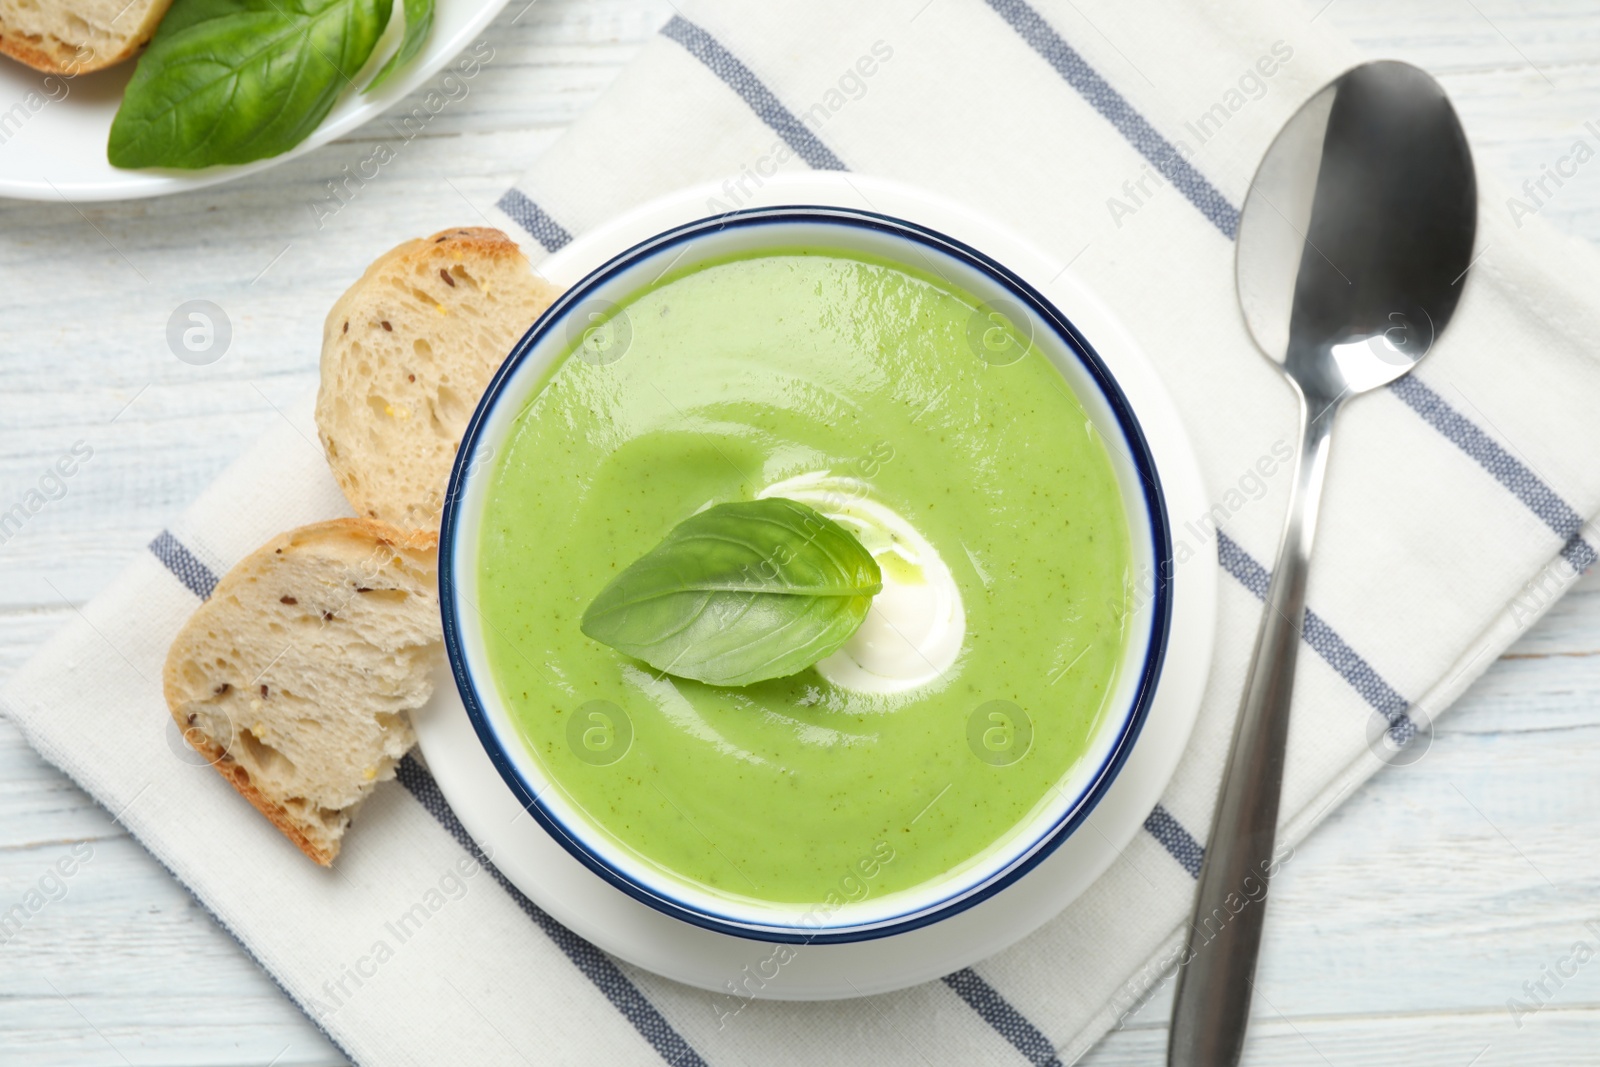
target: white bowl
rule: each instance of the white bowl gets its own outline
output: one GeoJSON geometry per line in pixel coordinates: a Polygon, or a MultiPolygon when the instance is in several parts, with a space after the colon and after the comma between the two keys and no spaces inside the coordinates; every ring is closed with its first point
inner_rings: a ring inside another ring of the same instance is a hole
{"type": "MultiPolygon", "coordinates": [[[[446,793],[470,829],[478,832],[469,810],[486,806],[480,782],[468,790],[450,767],[489,760],[510,790],[511,811],[523,808],[575,865],[612,911],[623,897],[724,940],[805,943],[807,956],[888,945],[981,914],[1000,918],[1006,941],[1020,937],[1055,913],[1110,861],[1102,846],[1122,847],[1149,814],[1188,734],[1209,659],[1215,580],[1213,564],[1172,569],[1166,513],[1191,514],[1205,510],[1195,467],[1171,406],[1148,367],[1103,309],[1041,255],[981,218],[922,194],[866,179],[816,174],[768,182],[758,203],[706,222],[710,190],[693,190],[658,201],[577,239],[542,268],[555,282],[578,283],[535,325],[491,384],[464,440],[452,484],[441,546],[441,583],[451,667],[482,747],[475,762],[463,756],[459,711],[436,709],[418,717],[426,754],[446,793]],[[1055,361],[1107,442],[1128,513],[1135,569],[1149,578],[1149,595],[1137,598],[1124,662],[1106,721],[1048,806],[983,861],[961,873],[890,896],[847,905],[820,921],[807,908],[722,898],[637,858],[574,811],[527,751],[489,675],[476,603],[476,544],[486,481],[475,458],[497,446],[551,361],[570,347],[569,321],[603,299],[620,303],[673,261],[678,267],[745,248],[798,243],[858,249],[913,265],[936,256],[940,272],[980,299],[1009,303],[1010,317],[1032,323],[1035,344],[1055,361]],[[1049,884],[1054,892],[1020,894],[1024,886],[1049,884]],[[1093,815],[1094,833],[1074,833],[1093,815]]],[[[592,936],[569,865],[557,879],[544,870],[517,877],[527,840],[494,849],[495,861],[533,898],[592,936]]],[[[957,941],[959,952],[940,954],[934,972],[891,966],[881,978],[855,972],[876,989],[959,967],[977,946],[957,941]]],[[[602,947],[691,982],[695,975],[601,934],[602,947]]],[[[868,989],[854,980],[848,992],[836,986],[791,995],[848,995],[868,989]]]]}

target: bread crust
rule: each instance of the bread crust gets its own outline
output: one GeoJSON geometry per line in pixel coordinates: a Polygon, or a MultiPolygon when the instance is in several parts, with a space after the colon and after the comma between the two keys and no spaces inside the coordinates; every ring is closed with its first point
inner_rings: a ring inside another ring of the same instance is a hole
{"type": "MultiPolygon", "coordinates": [[[[498,228],[481,227],[455,227],[440,231],[426,237],[408,239],[372,261],[362,275],[362,282],[400,263],[416,260],[435,250],[436,245],[446,245],[453,249],[472,252],[487,258],[524,258],[519,245],[498,228]]],[[[325,326],[335,321],[338,304],[325,321],[325,326]]]]}
{"type": "Polygon", "coordinates": [[[77,64],[72,61],[78,52],[52,37],[39,37],[32,39],[13,31],[7,31],[0,23],[0,52],[41,72],[59,74],[68,74],[93,71],[118,62],[127,55],[120,56],[104,63],[77,64]],[[47,52],[45,45],[47,41],[55,47],[47,52]],[[62,59],[63,54],[69,58],[62,59]]]}
{"type": "Polygon", "coordinates": [[[183,717],[172,704],[169,696],[169,705],[187,742],[204,756],[226,781],[313,861],[324,867],[331,865],[339,849],[323,849],[309,836],[285,806],[269,798],[257,788],[244,769],[234,762],[222,745],[195,728],[186,726],[183,717]]]}
{"type": "MultiPolygon", "coordinates": [[[[402,498],[392,475],[379,474],[367,441],[370,437],[398,443],[429,432],[415,421],[403,427],[376,418],[356,391],[399,371],[376,357],[366,377],[352,373],[350,350],[358,331],[374,329],[373,306],[393,302],[398,312],[412,312],[419,298],[433,300],[441,316],[452,313],[446,302],[463,299],[470,290],[486,301],[488,288],[461,289],[446,267],[461,267],[480,277],[491,270],[511,270],[519,276],[512,293],[503,284],[495,295],[495,327],[508,335],[504,351],[490,352],[481,347],[448,352],[429,328],[408,331],[398,323],[393,334],[374,337],[391,351],[398,340],[429,343],[439,359],[419,361],[408,385],[399,384],[399,391],[437,387],[431,377],[450,376],[450,386],[467,405],[459,426],[446,426],[458,435],[492,374],[521,335],[561,292],[534,272],[518,244],[501,231],[488,227],[456,227],[404,242],[375,259],[332,307],[324,323],[320,386],[316,410],[319,435],[334,477],[357,514],[397,524],[437,530],[440,520],[436,502],[402,498]],[[419,288],[436,285],[432,293],[419,288]]],[[[406,469],[411,474],[427,473],[432,482],[437,454],[406,469]]],[[[387,318],[382,319],[383,330],[392,330],[387,318]]],[[[442,500],[443,482],[436,487],[442,500]]]]}
{"type": "MultiPolygon", "coordinates": [[[[189,722],[183,706],[187,696],[179,673],[190,654],[190,632],[208,621],[204,604],[190,618],[170,645],[163,673],[163,692],[170,712],[186,742],[209,761],[212,767],[243,797],[311,859],[322,866],[330,866],[339,851],[337,836],[327,848],[307,833],[306,822],[281,803],[260,790],[245,768],[236,763],[222,743],[189,722]]],[[[395,547],[414,554],[436,550],[438,539],[434,531],[403,531],[382,522],[356,518],[340,518],[281,532],[234,566],[219,582],[211,597],[228,594],[235,584],[250,580],[265,560],[297,544],[319,539],[342,539],[367,548],[395,547]]]]}

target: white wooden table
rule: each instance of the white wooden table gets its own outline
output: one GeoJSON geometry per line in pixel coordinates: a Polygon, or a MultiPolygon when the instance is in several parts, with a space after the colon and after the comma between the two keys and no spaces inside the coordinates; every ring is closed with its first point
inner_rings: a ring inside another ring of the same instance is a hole
{"type": "MultiPolygon", "coordinates": [[[[312,209],[331,177],[370,154],[376,133],[357,134],[249,181],[167,199],[100,206],[0,203],[0,509],[23,495],[78,440],[95,450],[67,491],[0,548],[0,679],[18,666],[74,609],[108,582],[180,508],[313,382],[324,310],[371,258],[404,237],[469,222],[591,102],[671,11],[669,0],[516,0],[491,30],[497,56],[471,88],[319,231],[312,209]],[[196,297],[216,301],[233,321],[233,347],[219,363],[190,367],[169,355],[163,333],[172,309],[196,297]]],[[[1328,820],[1276,882],[1248,1058],[1254,1065],[1600,1063],[1600,961],[1578,969],[1519,1029],[1506,1006],[1583,940],[1600,950],[1600,854],[1600,578],[1585,579],[1444,717],[1425,760],[1380,774],[1328,820]]],[[[73,841],[91,840],[95,858],[57,902],[0,949],[0,1064],[339,1064],[340,1058],[275,987],[106,814],[36,756],[0,719],[0,910],[12,904],[73,841]]],[[[1586,119],[1600,119],[1600,0],[1335,0],[1322,15],[1372,51],[1412,60],[1439,74],[1463,114],[1481,167],[1516,185],[1565,154],[1586,119]]],[[[1097,1066],[1161,1063],[1168,1003],[1161,1000],[1105,1041],[1083,1062],[1097,1066]]],[[[1600,168],[1572,179],[1540,214],[1563,229],[1600,241],[1600,168]]]]}

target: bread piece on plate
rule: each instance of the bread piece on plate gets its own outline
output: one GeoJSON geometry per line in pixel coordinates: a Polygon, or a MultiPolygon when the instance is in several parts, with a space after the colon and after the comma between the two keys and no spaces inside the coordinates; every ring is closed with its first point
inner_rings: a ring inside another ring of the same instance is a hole
{"type": "Polygon", "coordinates": [[[377,259],[334,306],[325,323],[316,419],[330,467],[356,514],[406,528],[437,530],[452,463],[468,421],[490,378],[534,321],[560,293],[534,273],[515,242],[496,229],[465,227],[406,242],[377,259]]]}
{"type": "Polygon", "coordinates": [[[72,76],[108,67],[133,56],[150,40],[170,5],[168,0],[0,0],[0,51],[38,70],[72,76]]]}
{"type": "Polygon", "coordinates": [[[339,519],[302,527],[276,537],[231,569],[174,639],[164,670],[164,689],[169,708],[184,736],[232,785],[311,858],[323,866],[332,863],[355,809],[415,743],[408,713],[424,704],[432,694],[431,667],[441,643],[436,577],[436,535],[356,519],[339,519]]]}

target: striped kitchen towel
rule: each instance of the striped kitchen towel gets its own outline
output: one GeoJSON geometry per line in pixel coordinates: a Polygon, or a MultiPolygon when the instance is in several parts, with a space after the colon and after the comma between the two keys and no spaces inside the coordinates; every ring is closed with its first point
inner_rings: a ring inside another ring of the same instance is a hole
{"type": "MultiPolygon", "coordinates": [[[[1232,259],[1240,205],[1257,159],[1299,102],[1359,57],[1293,5],[1217,0],[811,0],[755,5],[728,0],[688,0],[610,90],[494,209],[535,255],[659,192],[713,181],[707,213],[736,208],[776,172],[808,168],[887,175],[972,204],[1018,230],[1086,280],[1137,337],[1177,398],[1209,485],[1209,511],[1172,517],[1180,547],[1217,555],[1224,571],[1213,672],[1189,750],[1170,788],[1120,862],[1037,936],[976,966],[906,992],[831,1004],[750,1003],[685,988],[617,962],[566,931],[513,889],[476,849],[417,760],[365,807],[335,871],[312,869],[205,766],[189,766],[161,699],[158,675],[168,640],[224,570],[275,531],[345,509],[309,433],[309,404],[225,475],[10,685],[9,710],[39,749],[91,791],[172,871],[353,1060],[363,1064],[606,1064],[1067,1063],[1077,1058],[1172,971],[1289,487],[1284,464],[1296,432],[1290,391],[1252,346],[1234,302],[1232,259]]],[[[1452,330],[1416,375],[1349,408],[1332,460],[1300,671],[1284,804],[1285,840],[1297,840],[1359,781],[1427,741],[1427,724],[1595,558],[1600,382],[1590,340],[1600,334],[1600,260],[1506,203],[1486,176],[1477,261],[1452,330]],[[1396,756],[1389,727],[1404,721],[1422,729],[1396,756]]]]}

